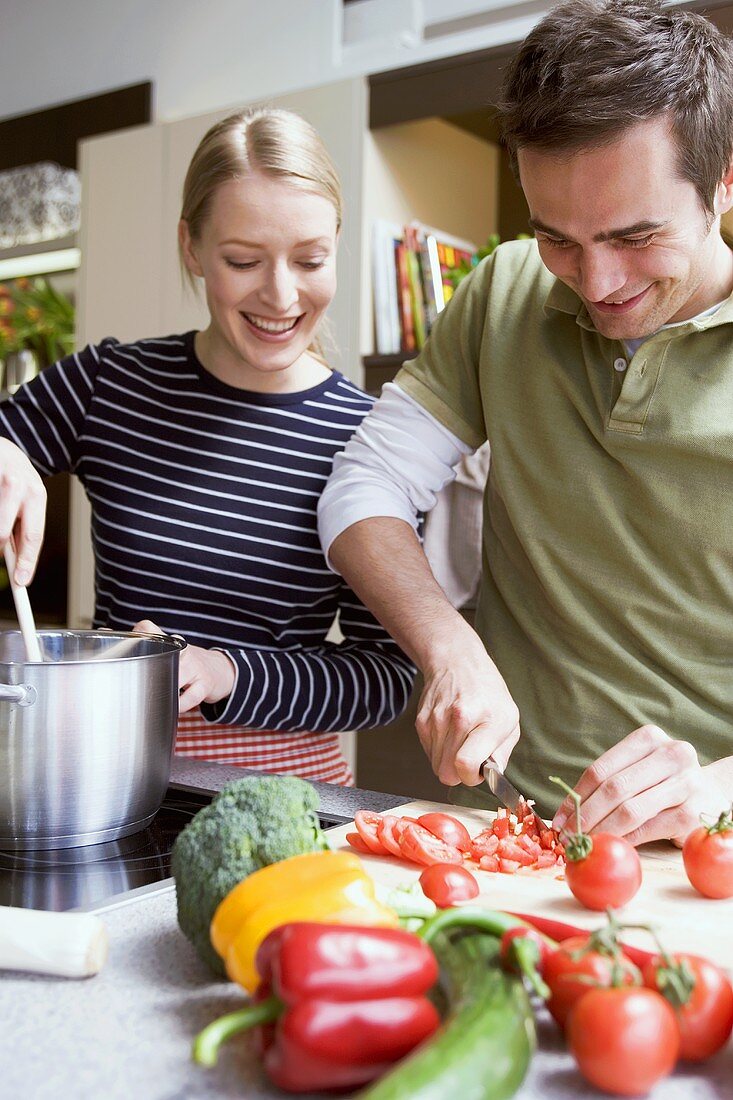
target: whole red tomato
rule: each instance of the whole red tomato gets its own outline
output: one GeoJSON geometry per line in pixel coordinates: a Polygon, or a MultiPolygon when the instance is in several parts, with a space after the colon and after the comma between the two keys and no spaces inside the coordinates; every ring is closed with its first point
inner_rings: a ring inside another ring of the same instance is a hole
{"type": "Polygon", "coordinates": [[[701,825],[688,836],[683,845],[683,859],[686,872],[691,885],[704,896],[717,899],[733,897],[733,812],[721,814],[716,823],[711,826],[701,825]]]}
{"type": "Polygon", "coordinates": [[[565,875],[569,888],[578,901],[587,908],[600,911],[623,906],[636,894],[641,884],[642,872],[639,856],[635,848],[624,839],[610,834],[600,833],[588,838],[592,844],[589,854],[576,858],[572,855],[573,847],[572,842],[566,846],[566,866],[565,875]]]}
{"type": "Polygon", "coordinates": [[[582,1074],[591,1084],[614,1095],[629,1096],[644,1095],[660,1080],[673,1070],[679,1053],[680,1039],[674,1012],[669,1004],[658,992],[642,987],[617,987],[591,990],[578,1001],[569,1018],[567,1031],[568,1045],[582,1074]]]}
{"type": "Polygon", "coordinates": [[[643,978],[645,986],[659,991],[672,1004],[680,1033],[680,1058],[692,1061],[702,1061],[713,1055],[726,1044],[733,1030],[733,986],[721,969],[708,960],[694,955],[676,954],[668,961],[657,956],[643,967],[643,978]]]}
{"type": "Polygon", "coordinates": [[[564,843],[566,862],[565,878],[571,891],[578,901],[587,908],[600,911],[621,907],[634,897],[641,885],[642,873],[640,858],[635,848],[623,838],[607,833],[597,833],[592,836],[583,832],[581,820],[581,800],[579,794],[558,776],[550,776],[551,781],[557,783],[571,798],[575,806],[576,833],[564,833],[562,838],[564,843]]]}
{"type": "MultiPolygon", "coordinates": [[[[564,940],[556,950],[549,953],[543,963],[543,976],[552,993],[546,1005],[560,1026],[564,1027],[572,1008],[577,1002],[594,988],[594,984],[607,987],[611,985],[614,968],[614,957],[590,946],[590,935],[580,935],[564,940]]],[[[622,954],[615,958],[617,966],[621,968],[623,983],[629,985],[641,983],[640,971],[622,954]]]]}
{"type": "Polygon", "coordinates": [[[438,908],[447,908],[479,896],[479,887],[476,878],[466,867],[449,863],[434,863],[426,868],[420,876],[420,884],[425,895],[434,902],[438,908]]]}

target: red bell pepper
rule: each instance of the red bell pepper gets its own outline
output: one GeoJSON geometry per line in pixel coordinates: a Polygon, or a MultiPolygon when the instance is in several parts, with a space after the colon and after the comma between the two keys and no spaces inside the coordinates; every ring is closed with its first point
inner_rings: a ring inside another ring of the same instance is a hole
{"type": "Polygon", "coordinates": [[[438,1028],[439,1015],[425,995],[438,978],[437,962],[429,946],[413,934],[399,929],[331,925],[303,922],[279,926],[261,943],[255,963],[263,981],[251,1006],[216,1021],[200,1034],[194,1045],[194,1059],[204,1065],[214,1065],[220,1043],[237,1032],[257,1024],[266,1072],[277,1086],[289,1092],[308,1092],[358,1087],[383,1074],[438,1028]]]}

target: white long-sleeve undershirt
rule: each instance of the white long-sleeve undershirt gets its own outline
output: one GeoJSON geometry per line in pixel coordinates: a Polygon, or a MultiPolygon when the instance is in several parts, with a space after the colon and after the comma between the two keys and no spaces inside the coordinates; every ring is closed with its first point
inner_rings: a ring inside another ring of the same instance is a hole
{"type": "Polygon", "coordinates": [[[342,532],[359,521],[374,517],[391,517],[404,520],[416,530],[418,513],[429,511],[434,505],[437,493],[455,477],[455,466],[464,455],[474,450],[451,432],[395,383],[388,383],[372,410],[359,426],[344,450],[336,456],[332,474],[320,499],[318,511],[319,532],[322,546],[327,556],[331,545],[342,532]]]}

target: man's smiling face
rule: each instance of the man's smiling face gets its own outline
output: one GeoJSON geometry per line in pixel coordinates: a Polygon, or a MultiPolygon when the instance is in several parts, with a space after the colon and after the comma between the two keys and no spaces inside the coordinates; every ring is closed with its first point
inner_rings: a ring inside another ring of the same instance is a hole
{"type": "MultiPolygon", "coordinates": [[[[518,149],[519,170],[541,256],[548,269],[581,297],[597,330],[611,339],[631,339],[650,335],[666,323],[688,319],[709,308],[731,292],[733,257],[723,243],[693,184],[679,177],[676,146],[664,117],[637,124],[607,144],[575,151],[550,152],[529,146],[518,149]]],[[[732,200],[726,194],[721,210],[728,209],[732,200]]]]}

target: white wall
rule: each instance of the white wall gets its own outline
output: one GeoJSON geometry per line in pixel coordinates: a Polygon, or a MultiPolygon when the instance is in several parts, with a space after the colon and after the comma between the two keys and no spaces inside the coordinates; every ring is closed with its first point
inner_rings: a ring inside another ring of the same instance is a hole
{"type": "Polygon", "coordinates": [[[154,81],[154,119],[169,120],[366,73],[391,69],[521,38],[551,1],[521,0],[498,8],[494,0],[365,0],[350,6],[346,23],[342,0],[165,0],[0,0],[0,119],[147,79],[154,81]],[[448,19],[436,35],[429,22],[442,14],[448,19]],[[475,17],[465,16],[482,8],[486,15],[475,17]]]}
{"type": "Polygon", "coordinates": [[[155,83],[155,117],[166,119],[196,113],[281,89],[293,81],[304,86],[321,82],[330,44],[334,0],[163,0],[2,0],[0,30],[0,114],[7,117],[50,104],[149,79],[155,83]]]}

